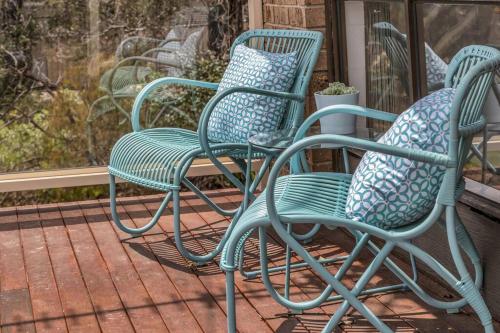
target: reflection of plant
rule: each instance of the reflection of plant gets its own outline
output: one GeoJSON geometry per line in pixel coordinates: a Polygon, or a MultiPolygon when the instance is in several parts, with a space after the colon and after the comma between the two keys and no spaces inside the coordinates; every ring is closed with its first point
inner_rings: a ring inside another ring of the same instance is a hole
{"type": "Polygon", "coordinates": [[[244,12],[244,4],[248,1],[240,0],[208,0],[210,11],[211,20],[210,24],[209,43],[210,49],[218,53],[224,53],[229,49],[233,41],[244,29],[244,20],[243,16],[244,12]]]}
{"type": "Polygon", "coordinates": [[[3,172],[10,171],[21,171],[37,169],[46,169],[64,167],[79,161],[84,164],[85,158],[79,154],[79,148],[82,144],[81,132],[77,129],[82,126],[82,115],[85,115],[86,107],[76,90],[62,89],[52,95],[46,93],[34,92],[22,99],[18,104],[19,110],[29,107],[33,109],[33,115],[23,121],[18,121],[8,124],[0,120],[0,163],[3,172]]]}
{"type": "Polygon", "coordinates": [[[37,127],[34,127],[32,123],[16,122],[9,126],[4,122],[0,120],[0,162],[3,172],[10,171],[20,171],[34,167],[39,164],[48,146],[49,137],[43,134],[43,128],[46,124],[44,114],[38,113],[31,118],[37,127]],[[38,126],[42,126],[42,130],[37,129],[38,126]]]}
{"type": "Polygon", "coordinates": [[[35,42],[38,37],[38,28],[35,22],[29,18],[25,17],[22,11],[22,1],[13,1],[2,1],[0,7],[0,119],[7,123],[11,121],[17,121],[19,117],[24,118],[28,115],[34,115],[29,112],[23,114],[18,111],[16,105],[20,99],[27,95],[34,90],[50,90],[56,88],[46,77],[38,75],[34,70],[34,65],[32,57],[32,49],[35,42]]]}

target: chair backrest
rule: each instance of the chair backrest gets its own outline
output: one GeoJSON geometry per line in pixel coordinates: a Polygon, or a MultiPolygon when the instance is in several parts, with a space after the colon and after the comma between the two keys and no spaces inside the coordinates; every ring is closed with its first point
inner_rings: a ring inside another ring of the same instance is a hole
{"type": "MultiPolygon", "coordinates": [[[[321,48],[323,37],[320,32],[313,31],[257,29],[245,32],[236,39],[231,48],[230,55],[231,57],[236,46],[240,44],[244,44],[248,47],[275,53],[284,53],[297,52],[298,62],[298,67],[295,80],[290,92],[306,97],[307,91],[318,56],[321,48]]],[[[304,102],[290,102],[279,129],[296,127],[300,126],[304,118],[304,102]]]]}
{"type": "Polygon", "coordinates": [[[500,52],[496,49],[491,47],[478,45],[472,45],[463,48],[455,55],[449,64],[448,71],[445,80],[445,87],[457,88],[459,84],[469,71],[473,67],[478,63],[492,58],[500,52]]]}
{"type": "Polygon", "coordinates": [[[456,93],[452,108],[452,112],[450,118],[450,138],[456,138],[457,142],[455,149],[453,148],[454,143],[450,139],[450,148],[449,153],[452,158],[457,158],[459,176],[461,176],[463,167],[465,163],[472,141],[474,135],[482,129],[486,122],[483,112],[485,103],[492,85],[493,79],[496,72],[500,71],[500,51],[494,48],[485,46],[473,45],[464,48],[456,54],[450,63],[448,72],[445,81],[445,87],[456,88],[456,93]]]}

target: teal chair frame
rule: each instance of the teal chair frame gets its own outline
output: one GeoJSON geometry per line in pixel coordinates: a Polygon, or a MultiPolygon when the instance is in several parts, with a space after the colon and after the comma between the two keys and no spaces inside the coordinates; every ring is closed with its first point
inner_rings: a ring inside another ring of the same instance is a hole
{"type": "MultiPolygon", "coordinates": [[[[247,143],[216,143],[209,141],[207,132],[210,116],[216,105],[227,96],[236,93],[248,93],[283,98],[289,102],[284,118],[280,126],[281,129],[297,127],[303,122],[304,102],[308,87],[321,47],[323,38],[321,32],[293,30],[272,30],[260,29],[246,32],[239,36],[233,43],[230,53],[231,57],[236,46],[240,44],[270,52],[285,53],[296,51],[299,63],[294,84],[289,92],[266,90],[241,86],[226,89],[214,95],[205,107],[199,120],[197,132],[181,129],[163,128],[143,129],[140,123],[141,109],[147,98],[159,88],[164,88],[172,85],[217,90],[219,84],[178,78],[167,77],[156,80],[147,85],[139,94],[134,103],[131,118],[133,132],[122,137],[115,145],[111,154],[109,167],[110,179],[110,203],[113,220],[121,230],[135,236],[142,234],[154,226],[169,203],[173,204],[174,231],[175,243],[180,253],[188,259],[198,264],[203,264],[213,259],[222,250],[243,209],[226,210],[216,204],[191,182],[187,179],[186,175],[194,160],[198,158],[208,158],[234,186],[245,192],[245,186],[218,158],[226,156],[232,159],[244,173],[246,166],[247,143]],[[180,216],[180,190],[183,185],[193,192],[219,214],[233,217],[234,222],[227,229],[221,241],[213,251],[202,255],[191,252],[184,245],[181,237],[180,216]],[[115,177],[146,187],[166,192],[166,195],[160,207],[149,223],[139,228],[131,228],[121,222],[116,209],[116,188],[115,177]]],[[[271,157],[266,157],[249,190],[253,193],[271,163],[271,157]]]]}
{"type": "Polygon", "coordinates": [[[411,290],[424,301],[434,307],[454,312],[468,304],[478,315],[486,333],[495,333],[491,315],[480,292],[483,280],[483,270],[476,247],[457,213],[456,203],[465,188],[462,172],[474,135],[484,129],[485,123],[482,111],[492,80],[494,71],[500,69],[500,51],[485,46],[469,46],[460,51],[451,62],[444,86],[456,88],[450,119],[450,140],[447,155],[418,150],[402,148],[371,141],[339,135],[319,135],[305,138],[308,129],[321,118],[336,113],[344,113],[391,122],[396,121],[397,115],[357,106],[340,105],[325,108],[310,116],[298,130],[293,144],[277,160],[271,171],[265,192],[250,206],[240,219],[224,249],[220,267],[226,272],[228,332],[236,332],[236,317],[234,295],[234,275],[238,267],[240,253],[245,241],[253,230],[258,229],[260,248],[261,277],[268,291],[277,302],[295,312],[310,309],[329,301],[342,300],[342,304],[327,323],[321,332],[332,332],[350,307],[354,308],[382,333],[393,332],[357,297],[364,295],[397,289],[411,290]],[[326,143],[387,154],[445,167],[446,171],[433,209],[425,218],[408,226],[387,230],[348,219],[343,212],[351,175],[328,173],[312,173],[304,157],[304,149],[326,143]],[[291,232],[294,224],[322,225],[330,227],[344,228],[355,236],[356,245],[335,274],[330,273],[321,261],[311,255],[291,232]],[[294,252],[328,284],[319,297],[303,302],[291,301],[288,293],[290,274],[290,250],[294,252]],[[454,274],[429,254],[412,243],[414,239],[422,235],[438,222],[445,229],[451,254],[458,276],[454,274]],[[267,249],[266,229],[272,227],[286,245],[286,257],[285,292],[282,296],[271,283],[267,249]],[[448,301],[437,299],[428,294],[418,283],[415,267],[415,259],[426,265],[446,282],[462,297],[458,300],[448,301]],[[374,258],[351,290],[342,283],[342,279],[365,246],[374,254],[374,258]],[[401,280],[402,284],[366,290],[365,286],[383,264],[401,280]],[[415,276],[410,276],[388,257],[396,247],[410,254],[415,276]],[[474,268],[474,278],[469,274],[460,250],[466,254],[474,268]],[[279,177],[282,168],[290,162],[292,175],[279,177]],[[311,201],[301,205],[293,204],[293,199],[297,197],[311,201]],[[338,206],[334,213],[324,213],[323,206],[338,206]],[[385,244],[380,248],[370,240],[374,237],[383,240],[385,244]],[[318,191],[318,181],[329,182],[327,186],[323,185],[318,191]],[[310,206],[319,202],[312,211],[310,206]]]}

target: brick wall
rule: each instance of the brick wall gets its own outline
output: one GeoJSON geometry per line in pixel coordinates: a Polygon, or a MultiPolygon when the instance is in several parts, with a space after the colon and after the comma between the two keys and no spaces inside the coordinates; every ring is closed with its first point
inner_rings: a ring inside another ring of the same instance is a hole
{"type": "MultiPolygon", "coordinates": [[[[325,11],[324,0],[263,0],[263,13],[264,27],[271,29],[308,29],[320,31],[325,34],[325,11]]],[[[318,86],[314,87],[314,84],[320,82],[320,86],[325,85],[327,80],[327,54],[324,45],[318,60],[315,72],[316,79],[311,82],[311,90],[315,88],[319,88],[318,86]]]]}
{"type": "MultiPolygon", "coordinates": [[[[264,28],[275,29],[307,29],[320,31],[325,35],[325,0],[263,0],[263,18],[264,28]]],[[[316,110],[313,93],[324,88],[328,84],[327,67],[327,53],[324,42],[309,89],[305,112],[306,117],[316,110]]],[[[314,150],[312,158],[313,164],[315,170],[331,170],[332,166],[332,159],[336,160],[334,156],[330,150],[314,150]]]]}

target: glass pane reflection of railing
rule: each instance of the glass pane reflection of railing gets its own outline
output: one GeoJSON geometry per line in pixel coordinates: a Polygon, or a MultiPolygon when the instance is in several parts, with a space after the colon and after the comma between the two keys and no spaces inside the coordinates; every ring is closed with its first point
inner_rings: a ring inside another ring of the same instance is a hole
{"type": "MultiPolygon", "coordinates": [[[[3,22],[0,37],[0,173],[7,172],[82,167],[92,165],[106,165],[110,147],[120,136],[131,130],[129,119],[133,100],[144,85],[157,77],[172,76],[217,81],[225,67],[226,39],[244,29],[247,9],[242,7],[239,22],[221,17],[228,10],[214,6],[208,7],[205,1],[152,1],[146,2],[82,0],[46,2],[39,1],[7,2],[0,7],[3,22]]],[[[194,129],[203,106],[210,96],[209,92],[203,91],[199,95],[176,86],[172,89],[159,91],[147,104],[142,121],[145,127],[160,126],[172,126],[194,129]]]]}

